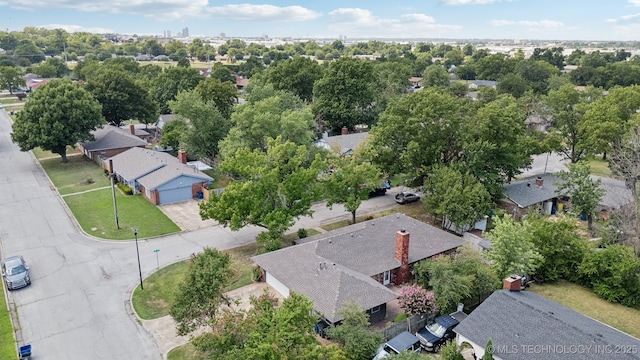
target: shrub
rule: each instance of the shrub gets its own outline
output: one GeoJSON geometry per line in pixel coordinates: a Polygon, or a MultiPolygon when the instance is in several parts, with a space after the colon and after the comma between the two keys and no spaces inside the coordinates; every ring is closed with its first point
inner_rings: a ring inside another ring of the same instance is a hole
{"type": "Polygon", "coordinates": [[[252,280],[255,282],[259,282],[261,279],[262,274],[259,266],[254,266],[252,270],[252,280]]]}
{"type": "Polygon", "coordinates": [[[124,192],[124,194],[129,195],[133,195],[133,191],[129,186],[124,183],[119,182],[117,185],[120,190],[124,192]]]}
{"type": "Polygon", "coordinates": [[[297,230],[297,235],[299,239],[302,239],[308,237],[308,233],[306,229],[305,228],[301,228],[297,230]]]}
{"type": "Polygon", "coordinates": [[[433,292],[428,292],[423,288],[417,285],[410,285],[402,288],[399,300],[399,306],[405,313],[415,315],[431,313],[435,313],[437,309],[433,292]]]}
{"type": "Polygon", "coordinates": [[[394,322],[397,322],[395,323],[405,320],[410,315],[403,313],[401,314],[399,314],[395,317],[394,322]]]}

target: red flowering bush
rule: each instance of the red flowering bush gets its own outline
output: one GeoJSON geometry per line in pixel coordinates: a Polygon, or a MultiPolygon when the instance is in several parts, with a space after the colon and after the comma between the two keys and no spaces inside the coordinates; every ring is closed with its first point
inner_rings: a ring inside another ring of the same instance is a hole
{"type": "Polygon", "coordinates": [[[417,285],[410,285],[402,288],[400,297],[399,298],[399,306],[405,313],[413,315],[422,314],[433,313],[437,311],[437,307],[435,303],[434,293],[431,291],[427,291],[423,288],[417,285]]]}

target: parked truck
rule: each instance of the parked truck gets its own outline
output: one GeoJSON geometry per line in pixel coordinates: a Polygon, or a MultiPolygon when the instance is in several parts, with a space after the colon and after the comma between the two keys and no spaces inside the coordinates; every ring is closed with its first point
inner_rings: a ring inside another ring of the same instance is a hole
{"type": "Polygon", "coordinates": [[[435,353],[439,351],[446,341],[455,338],[455,334],[453,330],[467,315],[461,311],[456,311],[455,313],[442,315],[437,317],[433,320],[429,321],[426,326],[418,331],[416,335],[420,341],[422,348],[435,353]]]}

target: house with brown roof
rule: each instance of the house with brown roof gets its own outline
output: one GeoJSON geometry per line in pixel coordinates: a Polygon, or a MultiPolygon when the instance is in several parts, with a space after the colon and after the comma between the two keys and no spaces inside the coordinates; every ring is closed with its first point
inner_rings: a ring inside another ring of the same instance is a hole
{"type": "Polygon", "coordinates": [[[186,152],[179,150],[177,158],[163,152],[139,148],[132,148],[109,159],[112,167],[111,169],[119,181],[125,183],[136,193],[141,194],[155,205],[173,203],[197,198],[199,193],[203,191],[213,179],[193,166],[186,165],[186,152]]]}
{"type": "Polygon", "coordinates": [[[368,312],[371,323],[385,319],[387,303],[397,298],[397,294],[389,287],[406,283],[412,276],[413,266],[418,262],[438,255],[451,253],[464,242],[462,238],[402,214],[395,214],[363,222],[308,238],[303,243],[276,251],[256,256],[251,259],[263,270],[263,279],[284,297],[288,296],[290,291],[302,294],[314,302],[313,309],[331,324],[343,320],[337,312],[346,301],[353,301],[368,312]]]}
{"type": "Polygon", "coordinates": [[[78,145],[83,154],[87,157],[93,160],[103,167],[103,162],[108,158],[112,157],[125,151],[135,147],[144,148],[147,144],[147,142],[132,134],[127,130],[111,125],[106,125],[91,132],[96,140],[79,143],[78,145]]]}

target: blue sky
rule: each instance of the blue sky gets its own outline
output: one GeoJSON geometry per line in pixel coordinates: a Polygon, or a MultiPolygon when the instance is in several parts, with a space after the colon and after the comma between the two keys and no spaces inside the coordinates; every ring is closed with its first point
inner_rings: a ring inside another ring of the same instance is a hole
{"type": "Polygon", "coordinates": [[[62,28],[68,31],[111,32],[126,34],[162,35],[165,29],[175,34],[186,26],[192,36],[211,36],[224,33],[229,37],[245,37],[267,35],[271,37],[337,37],[341,35],[350,38],[384,37],[389,38],[468,38],[562,40],[640,40],[640,0],[390,0],[356,0],[350,1],[324,0],[302,1],[266,0],[261,1],[167,0],[0,0],[0,29],[14,31],[29,26],[51,28],[62,28]]]}

